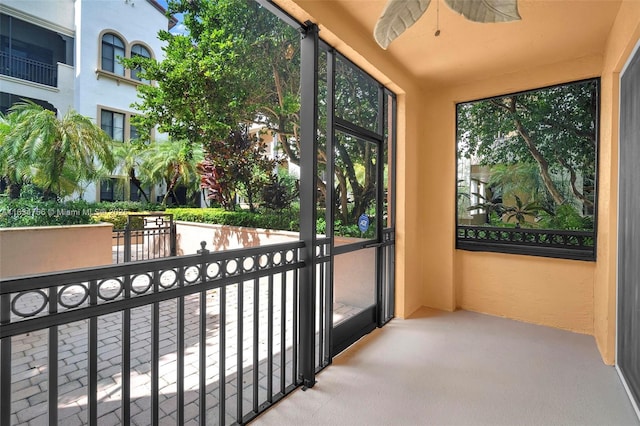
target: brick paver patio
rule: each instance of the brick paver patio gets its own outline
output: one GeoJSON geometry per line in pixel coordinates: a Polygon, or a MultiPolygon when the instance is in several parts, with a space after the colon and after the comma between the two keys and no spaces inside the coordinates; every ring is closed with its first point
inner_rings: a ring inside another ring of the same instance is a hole
{"type": "MultiPolygon", "coordinates": [[[[238,319],[238,285],[227,286],[226,303],[226,324],[220,324],[220,289],[210,290],[206,296],[206,398],[208,423],[217,423],[219,405],[218,401],[220,381],[218,370],[221,325],[226,327],[225,356],[226,422],[234,422],[236,414],[237,375],[241,370],[243,377],[243,414],[248,413],[253,408],[254,294],[254,284],[252,280],[243,285],[243,349],[241,366],[237,361],[238,319]]],[[[48,329],[26,334],[12,339],[12,424],[35,426],[48,424],[47,410],[48,364],[48,329]]],[[[59,424],[67,426],[86,424],[88,411],[88,366],[87,359],[88,321],[82,321],[58,327],[58,408],[59,424]]],[[[98,317],[98,420],[100,425],[117,425],[121,423],[122,369],[122,312],[98,317]]],[[[151,306],[131,309],[131,325],[130,370],[131,420],[133,425],[146,425],[150,423],[151,368],[151,306]]],[[[177,394],[177,299],[160,303],[159,376],[159,401],[161,424],[176,424],[177,394]]],[[[184,403],[185,425],[198,425],[199,407],[199,322],[201,306],[198,294],[185,297],[185,312],[184,403]]],[[[281,343],[281,282],[276,275],[273,287],[273,386],[275,394],[280,388],[282,369],[281,350],[285,351],[284,375],[287,385],[292,382],[291,373],[293,334],[292,310],[293,280],[289,277],[285,291],[287,296],[284,347],[281,343]]],[[[268,349],[268,280],[264,278],[259,281],[258,356],[258,386],[260,404],[267,399],[268,349]]],[[[357,308],[334,303],[334,322],[342,321],[358,312],[357,308]]],[[[23,297],[20,303],[29,304],[28,298],[23,297]]]]}

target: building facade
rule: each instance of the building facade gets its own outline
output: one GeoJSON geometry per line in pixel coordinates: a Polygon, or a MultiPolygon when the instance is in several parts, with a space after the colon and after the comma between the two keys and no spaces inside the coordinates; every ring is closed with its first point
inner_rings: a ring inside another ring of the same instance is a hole
{"type": "MultiPolygon", "coordinates": [[[[92,118],[113,140],[126,143],[138,135],[130,120],[137,113],[131,105],[137,100],[136,88],[142,84],[151,84],[139,77],[137,71],[125,69],[119,61],[121,57],[129,58],[137,55],[160,59],[162,54],[161,43],[157,36],[158,30],[170,28],[177,22],[166,17],[164,8],[154,0],[34,0],[30,1],[6,0],[0,5],[0,111],[5,113],[12,104],[23,99],[28,99],[62,115],[70,109],[92,118]]],[[[89,201],[113,201],[126,198],[137,200],[140,194],[126,189],[130,184],[125,173],[116,172],[116,175],[99,183],[89,183],[79,197],[89,201]]]]}

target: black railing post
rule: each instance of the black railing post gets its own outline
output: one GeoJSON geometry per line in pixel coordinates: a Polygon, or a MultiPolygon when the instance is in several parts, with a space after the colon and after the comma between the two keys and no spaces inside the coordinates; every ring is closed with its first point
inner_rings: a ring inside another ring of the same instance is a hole
{"type": "Polygon", "coordinates": [[[171,216],[170,223],[170,256],[176,256],[177,254],[177,226],[173,221],[172,217],[171,216]]]}
{"type": "MultiPolygon", "coordinates": [[[[206,414],[207,410],[206,399],[207,394],[206,389],[206,379],[207,375],[206,371],[207,357],[206,359],[207,337],[207,327],[206,290],[201,290],[199,296],[200,311],[199,326],[199,337],[198,335],[199,344],[199,424],[203,425],[206,424],[206,414]]],[[[206,256],[210,253],[206,248],[206,241],[200,241],[201,249],[196,252],[201,255],[200,268],[200,272],[201,284],[205,284],[207,280],[207,271],[206,256]]]]}
{"type": "Polygon", "coordinates": [[[300,160],[301,170],[300,187],[300,238],[305,244],[301,251],[301,259],[305,265],[300,272],[300,291],[299,358],[302,383],[305,388],[311,388],[315,383],[315,281],[316,206],[317,192],[316,186],[317,172],[317,126],[318,108],[317,104],[318,70],[318,26],[310,22],[306,22],[301,39],[301,139],[300,160]]]}
{"type": "Polygon", "coordinates": [[[131,261],[131,242],[132,244],[131,237],[131,217],[132,216],[128,215],[126,225],[124,231],[124,262],[126,263],[131,261]]]}
{"type": "MultiPolygon", "coordinates": [[[[12,360],[11,337],[7,337],[0,340],[0,425],[11,425],[11,382],[12,360]]],[[[0,297],[0,324],[6,325],[11,322],[11,294],[2,294],[0,297]]]]}

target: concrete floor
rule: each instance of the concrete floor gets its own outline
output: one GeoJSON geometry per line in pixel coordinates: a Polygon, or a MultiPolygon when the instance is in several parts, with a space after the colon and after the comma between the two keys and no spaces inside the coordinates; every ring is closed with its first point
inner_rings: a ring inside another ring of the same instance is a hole
{"type": "Polygon", "coordinates": [[[409,320],[394,320],[382,329],[376,330],[336,357],[333,364],[319,374],[314,388],[306,391],[298,390],[254,421],[254,425],[511,425],[640,425],[638,418],[613,367],[603,364],[593,337],[465,311],[446,313],[422,309],[409,320]]]}

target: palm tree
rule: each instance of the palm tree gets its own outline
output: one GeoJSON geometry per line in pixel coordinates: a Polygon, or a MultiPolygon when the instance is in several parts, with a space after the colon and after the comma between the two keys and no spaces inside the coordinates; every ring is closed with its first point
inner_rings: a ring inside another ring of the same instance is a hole
{"type": "Polygon", "coordinates": [[[81,188],[80,182],[93,180],[99,176],[102,166],[111,170],[114,164],[109,137],[89,118],[70,110],[59,120],[55,113],[30,102],[23,102],[14,105],[9,112],[11,128],[3,138],[2,145],[3,151],[12,153],[15,164],[29,164],[29,175],[31,182],[43,189],[43,199],[53,199],[69,195],[81,188]]]}
{"type": "Polygon", "coordinates": [[[162,201],[162,205],[166,205],[168,198],[171,193],[176,199],[175,189],[180,183],[189,188],[197,190],[197,185],[199,181],[196,165],[205,159],[202,147],[195,147],[186,140],[182,140],[174,141],[169,139],[160,141],[152,144],[141,168],[141,173],[149,177],[154,183],[165,182],[167,186],[166,192],[162,201]]]}
{"type": "Polygon", "coordinates": [[[25,160],[24,156],[20,156],[19,145],[9,143],[8,136],[11,131],[16,125],[16,114],[9,114],[7,115],[0,113],[0,179],[4,179],[8,186],[9,198],[14,199],[19,198],[22,185],[28,182],[28,178],[30,167],[30,162],[25,160]]]}

